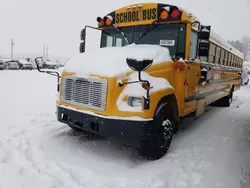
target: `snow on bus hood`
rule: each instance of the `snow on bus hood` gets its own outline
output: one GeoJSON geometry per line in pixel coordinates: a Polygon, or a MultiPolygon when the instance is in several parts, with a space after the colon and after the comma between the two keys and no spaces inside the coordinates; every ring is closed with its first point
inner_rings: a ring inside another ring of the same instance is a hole
{"type": "Polygon", "coordinates": [[[153,64],[157,64],[168,61],[172,61],[171,57],[170,57],[168,48],[162,47],[158,45],[137,45],[133,44],[128,46],[120,47],[112,47],[102,48],[80,54],[73,57],[65,64],[64,71],[70,72],[74,72],[78,75],[87,75],[91,74],[105,76],[110,77],[114,77],[127,72],[131,71],[126,62],[126,58],[133,58],[138,60],[149,59],[153,59],[153,64]]]}
{"type": "MultiPolygon", "coordinates": [[[[143,111],[142,106],[134,106],[132,107],[128,105],[128,102],[123,100],[126,96],[136,97],[139,98],[146,97],[146,92],[147,92],[141,85],[141,83],[137,82],[138,83],[130,84],[126,85],[124,89],[121,93],[119,97],[118,96],[117,105],[119,110],[122,111],[138,112],[142,112],[143,111]]],[[[170,89],[168,88],[174,89],[172,85],[169,82],[169,81],[163,78],[158,77],[154,77],[145,72],[142,72],[141,76],[142,80],[146,80],[150,82],[150,86],[152,88],[149,90],[149,94],[165,89],[170,89]]],[[[128,76],[128,82],[138,81],[138,73],[136,72],[134,72],[128,76]]]]}

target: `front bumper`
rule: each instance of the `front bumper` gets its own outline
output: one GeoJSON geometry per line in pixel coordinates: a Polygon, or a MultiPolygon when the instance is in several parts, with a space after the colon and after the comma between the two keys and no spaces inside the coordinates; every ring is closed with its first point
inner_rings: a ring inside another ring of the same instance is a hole
{"type": "Polygon", "coordinates": [[[58,121],[67,124],[72,127],[77,127],[84,131],[107,137],[123,138],[131,140],[149,139],[154,131],[155,126],[154,125],[153,120],[145,121],[127,120],[113,119],[109,119],[84,113],[77,111],[72,110],[57,106],[57,117],[58,121]]]}

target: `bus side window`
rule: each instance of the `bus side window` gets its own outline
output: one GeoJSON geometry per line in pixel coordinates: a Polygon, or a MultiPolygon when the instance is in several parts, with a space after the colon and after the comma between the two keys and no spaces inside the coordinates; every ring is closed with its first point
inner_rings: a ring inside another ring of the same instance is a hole
{"type": "Polygon", "coordinates": [[[215,61],[215,58],[216,48],[214,44],[212,43],[210,43],[210,50],[209,63],[213,63],[214,65],[215,61]]]}
{"type": "Polygon", "coordinates": [[[122,39],[117,37],[116,40],[116,47],[121,47],[122,45],[122,39]]]}
{"type": "Polygon", "coordinates": [[[113,45],[113,37],[107,35],[103,35],[102,38],[101,42],[101,46],[102,48],[105,47],[112,47],[113,45]]]}
{"type": "Polygon", "coordinates": [[[192,59],[196,58],[197,46],[197,41],[198,37],[197,32],[196,32],[192,30],[191,35],[191,40],[190,49],[190,53],[189,58],[192,59]]]}
{"type": "Polygon", "coordinates": [[[106,47],[112,47],[113,45],[113,37],[109,36],[107,36],[106,47]]]}

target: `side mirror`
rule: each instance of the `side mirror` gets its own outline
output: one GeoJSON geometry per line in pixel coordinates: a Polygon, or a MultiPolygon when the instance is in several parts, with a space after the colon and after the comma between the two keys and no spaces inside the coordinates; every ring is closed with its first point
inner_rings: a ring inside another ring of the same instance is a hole
{"type": "Polygon", "coordinates": [[[126,60],[127,64],[132,70],[140,72],[141,71],[143,71],[147,69],[152,65],[153,61],[154,60],[144,60],[140,61],[133,59],[127,58],[126,60]]]}
{"type": "Polygon", "coordinates": [[[79,49],[80,53],[84,53],[85,51],[85,41],[84,41],[80,43],[80,45],[79,49]]]}
{"type": "Polygon", "coordinates": [[[80,34],[80,38],[82,42],[80,44],[79,49],[80,53],[84,53],[85,51],[85,45],[86,33],[86,29],[84,29],[86,28],[82,29],[80,34]]]}
{"type": "Polygon", "coordinates": [[[209,42],[211,30],[211,26],[205,26],[201,25],[199,33],[198,44],[198,56],[203,57],[208,57],[209,53],[209,48],[210,44],[209,42]]]}
{"type": "Polygon", "coordinates": [[[85,27],[83,30],[82,28],[80,35],[80,39],[83,41],[85,41],[86,31],[85,27]]]}

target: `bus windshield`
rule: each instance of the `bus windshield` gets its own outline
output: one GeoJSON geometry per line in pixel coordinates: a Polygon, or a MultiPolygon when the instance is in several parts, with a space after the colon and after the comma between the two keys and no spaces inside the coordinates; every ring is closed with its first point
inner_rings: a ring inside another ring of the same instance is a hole
{"type": "MultiPolygon", "coordinates": [[[[148,29],[149,25],[145,25],[125,27],[118,28],[124,33],[127,38],[129,43],[144,44],[157,44],[168,48],[170,52],[171,58],[177,58],[184,57],[185,53],[186,25],[184,24],[158,24],[154,29],[149,32],[138,41],[136,41],[138,37],[148,29]]],[[[112,47],[125,46],[126,42],[120,32],[119,32],[114,28],[106,28],[105,31],[110,34],[108,35],[104,32],[102,32],[101,43],[101,48],[106,47],[112,47]]]]}

